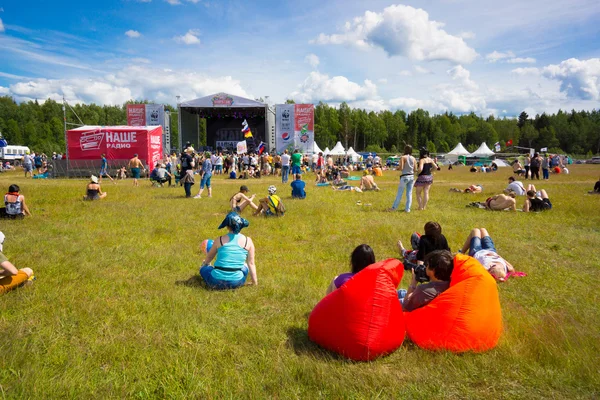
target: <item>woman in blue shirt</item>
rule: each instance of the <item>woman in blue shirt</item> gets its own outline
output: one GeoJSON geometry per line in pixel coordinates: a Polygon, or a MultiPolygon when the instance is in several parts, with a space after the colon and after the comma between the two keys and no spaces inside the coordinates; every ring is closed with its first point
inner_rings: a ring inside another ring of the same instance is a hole
{"type": "Polygon", "coordinates": [[[226,227],[229,232],[225,235],[221,236],[215,240],[200,269],[200,275],[206,283],[208,287],[215,289],[234,289],[244,285],[249,271],[253,285],[258,285],[255,263],[255,248],[252,240],[248,237],[240,233],[241,229],[249,226],[249,222],[234,212],[229,212],[219,227],[219,229],[226,227]],[[210,266],[211,261],[216,257],[214,266],[210,266]]]}

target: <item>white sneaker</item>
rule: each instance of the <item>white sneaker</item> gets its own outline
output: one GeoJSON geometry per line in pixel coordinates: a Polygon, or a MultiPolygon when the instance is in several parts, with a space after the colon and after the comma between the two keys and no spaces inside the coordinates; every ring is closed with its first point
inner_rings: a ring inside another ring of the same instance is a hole
{"type": "Polygon", "coordinates": [[[200,199],[202,197],[199,195],[197,195],[192,198],[196,199],[200,199]]]}

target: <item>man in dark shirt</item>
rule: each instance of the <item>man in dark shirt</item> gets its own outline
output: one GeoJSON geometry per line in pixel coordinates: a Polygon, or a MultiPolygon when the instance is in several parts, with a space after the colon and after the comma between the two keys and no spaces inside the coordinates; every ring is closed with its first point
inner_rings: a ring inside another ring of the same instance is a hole
{"type": "Polygon", "coordinates": [[[306,195],[305,188],[305,183],[301,178],[301,174],[296,174],[295,176],[295,180],[291,183],[292,191],[292,197],[295,198],[301,199],[305,199],[306,195]]]}
{"type": "Polygon", "coordinates": [[[180,160],[180,177],[183,178],[188,170],[194,169],[192,168],[196,165],[194,165],[194,159],[192,155],[194,150],[190,147],[189,147],[185,149],[185,150],[182,154],[180,160]]]}
{"type": "Polygon", "coordinates": [[[439,295],[448,289],[453,268],[453,258],[451,253],[446,250],[437,250],[430,253],[425,257],[426,273],[431,281],[417,286],[416,277],[413,270],[411,283],[405,296],[402,302],[402,307],[405,312],[409,312],[426,305],[439,295]]]}

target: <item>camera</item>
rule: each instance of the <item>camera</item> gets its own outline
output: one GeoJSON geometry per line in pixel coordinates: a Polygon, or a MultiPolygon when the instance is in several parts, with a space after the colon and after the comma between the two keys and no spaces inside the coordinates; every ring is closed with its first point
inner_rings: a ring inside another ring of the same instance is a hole
{"type": "Polygon", "coordinates": [[[418,283],[422,283],[429,282],[430,280],[426,273],[426,266],[422,264],[418,265],[414,267],[414,272],[416,280],[418,283]]]}

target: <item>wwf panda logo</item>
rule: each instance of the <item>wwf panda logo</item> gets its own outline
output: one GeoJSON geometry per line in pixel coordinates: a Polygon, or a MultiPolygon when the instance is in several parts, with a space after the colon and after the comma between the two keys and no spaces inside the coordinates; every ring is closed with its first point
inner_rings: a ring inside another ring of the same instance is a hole
{"type": "Polygon", "coordinates": [[[156,120],[159,118],[159,114],[157,110],[153,110],[151,114],[151,119],[156,120]]]}
{"type": "Polygon", "coordinates": [[[290,115],[289,109],[288,111],[287,109],[282,111],[282,117],[285,119],[289,119],[290,115]]]}

